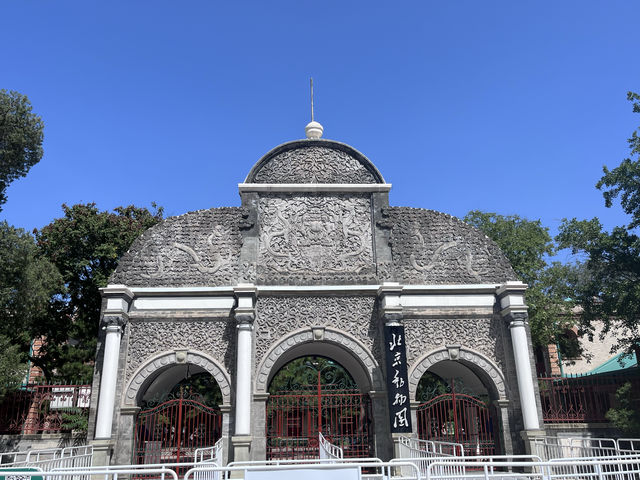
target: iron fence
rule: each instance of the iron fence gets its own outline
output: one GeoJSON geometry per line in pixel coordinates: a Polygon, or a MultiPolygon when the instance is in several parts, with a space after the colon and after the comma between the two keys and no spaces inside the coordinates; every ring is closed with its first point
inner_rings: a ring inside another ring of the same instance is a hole
{"type": "Polygon", "coordinates": [[[607,422],[606,415],[607,411],[616,405],[615,395],[617,390],[626,382],[631,382],[634,391],[640,391],[640,376],[637,370],[627,375],[590,375],[559,377],[539,377],[538,382],[544,422],[553,423],[600,422],[607,422]]]}
{"type": "Polygon", "coordinates": [[[74,430],[82,429],[88,417],[91,393],[91,385],[60,385],[32,384],[27,385],[16,391],[8,393],[0,404],[0,434],[23,434],[68,432],[74,430]]]}

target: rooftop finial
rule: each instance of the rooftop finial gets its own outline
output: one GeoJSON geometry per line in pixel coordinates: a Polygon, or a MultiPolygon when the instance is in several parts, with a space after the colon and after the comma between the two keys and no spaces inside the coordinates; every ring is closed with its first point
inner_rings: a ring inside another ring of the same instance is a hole
{"type": "Polygon", "coordinates": [[[306,137],[309,139],[317,139],[321,138],[323,131],[322,125],[314,120],[314,98],[313,91],[313,79],[311,76],[310,81],[310,89],[311,111],[311,122],[306,125],[305,129],[306,137]]]}

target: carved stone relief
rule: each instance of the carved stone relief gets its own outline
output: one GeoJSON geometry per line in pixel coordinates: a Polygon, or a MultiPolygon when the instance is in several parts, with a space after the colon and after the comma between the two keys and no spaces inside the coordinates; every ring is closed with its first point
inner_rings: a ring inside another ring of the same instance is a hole
{"type": "Polygon", "coordinates": [[[132,406],[136,406],[136,401],[141,389],[148,378],[161,369],[172,365],[188,363],[199,366],[212,375],[220,388],[224,404],[231,404],[231,381],[228,372],[224,371],[213,361],[200,352],[190,351],[186,356],[184,362],[178,362],[176,352],[168,352],[156,356],[149,359],[146,364],[135,376],[130,382],[123,398],[123,405],[132,406]]]}
{"type": "Polygon", "coordinates": [[[339,279],[346,281],[361,281],[375,278],[375,268],[373,262],[370,197],[364,196],[325,195],[268,195],[260,198],[258,209],[260,226],[259,241],[258,282],[287,282],[298,280],[319,283],[339,279]]]}
{"type": "Polygon", "coordinates": [[[173,322],[169,321],[133,322],[129,323],[130,333],[130,338],[127,356],[127,379],[147,359],[161,352],[177,349],[194,349],[210,355],[224,365],[228,372],[234,372],[233,365],[235,361],[235,322],[225,320],[223,321],[195,321],[173,322]]]}
{"type": "Polygon", "coordinates": [[[242,240],[239,228],[242,209],[226,208],[199,211],[168,219],[161,224],[145,232],[120,262],[117,270],[110,281],[114,283],[121,283],[131,286],[174,286],[217,285],[233,283],[238,277],[238,259],[242,240]]]}
{"type": "Polygon", "coordinates": [[[473,349],[467,348],[460,348],[455,358],[451,358],[451,353],[446,348],[442,347],[431,351],[420,358],[418,363],[411,366],[409,374],[409,389],[411,398],[415,399],[418,384],[424,373],[428,371],[430,367],[442,361],[449,360],[456,360],[473,367],[474,370],[483,372],[484,378],[490,381],[493,385],[487,385],[497,394],[498,398],[503,399],[506,397],[506,386],[504,374],[496,364],[490,359],[473,349]]]}
{"type": "Polygon", "coordinates": [[[316,146],[285,151],[273,157],[258,170],[253,179],[253,183],[358,183],[376,183],[376,178],[356,159],[346,153],[339,150],[316,146]]]}
{"type": "Polygon", "coordinates": [[[472,348],[495,362],[502,368],[504,364],[504,353],[502,349],[502,340],[504,333],[504,324],[501,319],[492,317],[470,318],[440,319],[436,318],[422,319],[413,319],[405,318],[404,322],[407,341],[407,357],[409,364],[415,362],[421,355],[437,347],[449,345],[460,345],[472,348]]]}
{"type": "Polygon", "coordinates": [[[373,354],[376,359],[380,361],[380,346],[377,341],[379,336],[375,306],[375,297],[351,296],[327,296],[273,297],[259,296],[256,303],[257,319],[255,324],[256,352],[256,364],[260,364],[269,348],[289,333],[304,327],[326,326],[339,330],[344,330],[364,344],[373,354]]]}
{"type": "Polygon", "coordinates": [[[452,216],[434,211],[401,207],[383,208],[383,219],[377,223],[384,228],[391,228],[390,242],[396,275],[401,283],[500,283],[517,279],[508,261],[497,246],[479,231],[452,216]]]}

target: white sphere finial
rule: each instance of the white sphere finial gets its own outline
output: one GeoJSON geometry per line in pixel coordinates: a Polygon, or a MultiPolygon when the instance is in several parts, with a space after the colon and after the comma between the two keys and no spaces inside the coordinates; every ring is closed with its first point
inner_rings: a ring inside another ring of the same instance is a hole
{"type": "Polygon", "coordinates": [[[318,139],[322,137],[323,131],[323,126],[319,123],[315,121],[312,121],[306,125],[305,130],[306,135],[307,139],[318,139]]]}

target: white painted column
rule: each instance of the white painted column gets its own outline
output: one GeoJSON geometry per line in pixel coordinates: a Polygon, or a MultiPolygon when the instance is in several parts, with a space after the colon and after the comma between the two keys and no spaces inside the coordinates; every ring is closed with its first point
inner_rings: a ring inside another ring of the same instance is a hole
{"type": "Polygon", "coordinates": [[[103,329],[106,330],[103,363],[100,380],[99,400],[97,409],[95,439],[109,439],[111,436],[116,392],[117,376],[122,330],[127,318],[123,316],[104,316],[103,329]]]}
{"type": "Polygon", "coordinates": [[[251,398],[251,369],[252,347],[252,323],[238,323],[237,361],[236,380],[236,408],[235,435],[250,435],[250,422],[251,414],[250,410],[251,398]]]}
{"type": "Polygon", "coordinates": [[[256,287],[251,284],[241,284],[234,288],[237,304],[234,313],[237,324],[238,333],[237,337],[236,376],[235,427],[235,434],[232,440],[234,447],[234,460],[238,461],[249,460],[249,454],[252,440],[251,436],[252,370],[253,323],[255,318],[255,311],[256,287]]]}
{"type": "Polygon", "coordinates": [[[525,430],[536,430],[540,428],[530,359],[529,344],[525,327],[527,317],[526,313],[514,313],[509,325],[514,353],[518,388],[521,401],[521,405],[525,430]]]}
{"type": "Polygon", "coordinates": [[[498,289],[497,293],[500,303],[502,317],[509,321],[518,388],[523,418],[524,430],[529,431],[540,431],[540,426],[535,389],[531,365],[531,355],[527,332],[527,307],[524,301],[524,293],[528,285],[519,282],[509,282],[498,289]]]}

